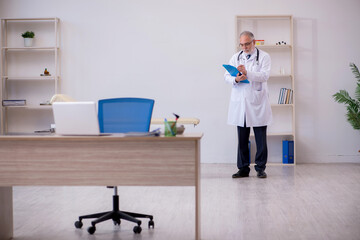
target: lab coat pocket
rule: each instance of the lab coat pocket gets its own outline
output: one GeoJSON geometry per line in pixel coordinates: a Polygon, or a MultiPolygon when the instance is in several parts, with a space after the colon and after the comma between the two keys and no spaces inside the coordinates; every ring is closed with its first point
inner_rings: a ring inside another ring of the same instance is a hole
{"type": "Polygon", "coordinates": [[[262,90],[258,91],[256,90],[252,91],[252,99],[251,103],[255,105],[259,105],[263,103],[263,100],[266,93],[263,88],[262,90]]]}
{"type": "Polygon", "coordinates": [[[260,82],[251,82],[251,86],[254,91],[261,91],[262,89],[262,83],[260,82]]]}

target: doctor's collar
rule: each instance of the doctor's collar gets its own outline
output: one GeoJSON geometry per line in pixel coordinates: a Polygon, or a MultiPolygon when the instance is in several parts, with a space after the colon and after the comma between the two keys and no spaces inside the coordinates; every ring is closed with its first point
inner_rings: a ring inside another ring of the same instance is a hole
{"type": "MultiPolygon", "coordinates": [[[[255,47],[256,48],[252,51],[251,56],[256,55],[256,62],[258,66],[259,64],[259,49],[255,47]],[[256,54],[255,52],[256,50],[256,54]]],[[[241,54],[242,56],[243,54],[242,59],[246,59],[246,55],[247,55],[242,49],[238,55],[237,60],[240,61],[241,54]]]]}
{"type": "Polygon", "coordinates": [[[245,55],[251,54],[249,55],[253,56],[256,52],[256,48],[254,46],[254,49],[249,53],[245,53],[245,55]]]}

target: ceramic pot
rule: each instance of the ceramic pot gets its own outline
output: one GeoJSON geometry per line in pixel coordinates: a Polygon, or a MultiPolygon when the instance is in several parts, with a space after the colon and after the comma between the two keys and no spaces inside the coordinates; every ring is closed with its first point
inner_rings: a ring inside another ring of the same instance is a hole
{"type": "Polygon", "coordinates": [[[33,43],[33,38],[24,38],[24,46],[27,47],[32,47],[33,43]]]}

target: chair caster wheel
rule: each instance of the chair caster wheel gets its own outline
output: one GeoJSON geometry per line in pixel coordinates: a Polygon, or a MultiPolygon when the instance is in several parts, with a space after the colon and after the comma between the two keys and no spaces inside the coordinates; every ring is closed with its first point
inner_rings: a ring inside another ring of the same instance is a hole
{"type": "Polygon", "coordinates": [[[83,224],[81,221],[76,221],[74,224],[76,228],[82,228],[83,224]]]}
{"type": "Polygon", "coordinates": [[[115,225],[120,225],[121,224],[121,220],[120,219],[118,220],[113,220],[114,225],[117,226],[115,225]]]}
{"type": "Polygon", "coordinates": [[[94,234],[94,233],[96,230],[95,226],[90,226],[92,227],[89,227],[87,231],[88,231],[89,234],[94,234]]]}
{"type": "Polygon", "coordinates": [[[148,223],[148,228],[152,228],[150,227],[154,228],[154,221],[152,220],[151,219],[148,223]]]}
{"type": "Polygon", "coordinates": [[[134,233],[138,234],[141,233],[142,229],[140,226],[135,226],[133,229],[134,233]]]}

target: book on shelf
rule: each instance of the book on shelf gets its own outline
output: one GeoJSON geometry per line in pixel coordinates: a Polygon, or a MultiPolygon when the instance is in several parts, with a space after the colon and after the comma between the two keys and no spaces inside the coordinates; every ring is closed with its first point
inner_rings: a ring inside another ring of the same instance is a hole
{"type": "Polygon", "coordinates": [[[281,87],[278,100],[278,104],[292,104],[293,102],[293,91],[292,89],[282,88],[281,87]]]}
{"type": "Polygon", "coordinates": [[[26,100],[24,99],[15,99],[11,100],[2,100],[2,105],[5,106],[25,106],[26,104],[26,100]]]}

